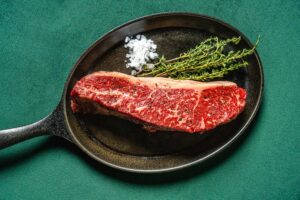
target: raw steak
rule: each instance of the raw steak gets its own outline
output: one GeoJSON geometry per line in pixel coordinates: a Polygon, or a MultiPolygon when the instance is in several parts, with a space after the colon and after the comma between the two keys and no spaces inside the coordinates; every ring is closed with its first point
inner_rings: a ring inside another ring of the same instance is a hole
{"type": "Polygon", "coordinates": [[[146,129],[154,131],[159,130],[180,131],[192,133],[198,133],[212,129],[221,124],[226,123],[237,117],[238,114],[244,109],[246,102],[246,91],[235,84],[236,83],[224,81],[208,82],[207,83],[187,80],[176,80],[165,78],[151,77],[139,78],[116,72],[104,72],[100,71],[86,76],[77,82],[71,92],[71,105],[73,112],[112,115],[124,118],[143,125],[146,129]]]}

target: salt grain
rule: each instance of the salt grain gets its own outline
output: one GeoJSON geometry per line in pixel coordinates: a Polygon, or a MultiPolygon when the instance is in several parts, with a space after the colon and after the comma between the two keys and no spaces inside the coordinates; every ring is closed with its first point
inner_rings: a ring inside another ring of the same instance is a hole
{"type": "MultiPolygon", "coordinates": [[[[125,43],[124,47],[129,49],[129,53],[125,55],[127,59],[125,62],[126,62],[126,67],[132,69],[132,73],[130,74],[134,75],[141,71],[142,71],[142,67],[148,63],[146,62],[149,62],[157,58],[158,58],[158,54],[156,52],[157,45],[150,39],[148,39],[143,35],[138,35],[134,38],[126,37],[125,39],[125,43]]],[[[155,66],[150,64],[150,66],[151,67],[147,66],[152,69],[155,66]]]]}
{"type": "Polygon", "coordinates": [[[146,65],[148,69],[152,69],[156,66],[153,64],[148,64],[146,65]]]}
{"type": "Polygon", "coordinates": [[[137,73],[137,71],[136,70],[132,70],[131,73],[131,75],[135,76],[137,73]]]}

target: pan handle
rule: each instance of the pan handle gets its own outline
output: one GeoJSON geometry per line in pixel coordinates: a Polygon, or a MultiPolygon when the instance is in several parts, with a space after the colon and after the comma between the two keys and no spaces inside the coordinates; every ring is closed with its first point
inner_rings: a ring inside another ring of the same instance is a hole
{"type": "Polygon", "coordinates": [[[39,121],[32,124],[16,128],[9,129],[5,130],[0,130],[0,149],[2,149],[22,141],[35,137],[50,134],[60,136],[71,141],[72,141],[72,139],[67,130],[66,127],[64,120],[64,115],[62,109],[62,103],[60,103],[54,111],[49,115],[43,119],[39,121]]]}
{"type": "Polygon", "coordinates": [[[47,129],[45,125],[47,123],[47,119],[48,117],[45,118],[32,124],[21,127],[4,130],[1,130],[0,133],[0,149],[10,146],[17,143],[34,137],[43,135],[47,134],[47,129]]]}

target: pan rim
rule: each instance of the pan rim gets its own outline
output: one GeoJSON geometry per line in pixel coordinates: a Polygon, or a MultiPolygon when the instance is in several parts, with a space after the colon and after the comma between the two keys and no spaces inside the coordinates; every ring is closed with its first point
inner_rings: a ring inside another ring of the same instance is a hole
{"type": "Polygon", "coordinates": [[[261,60],[256,50],[253,55],[255,56],[258,65],[259,71],[259,75],[261,79],[257,101],[252,112],[250,116],[246,122],[243,126],[232,138],[222,145],[205,156],[190,162],[176,166],[158,169],[139,169],[126,167],[113,164],[102,159],[98,157],[91,152],[79,141],[75,135],[72,130],[68,119],[67,108],[67,90],[74,73],[78,66],[87,55],[100,43],[108,37],[112,33],[128,25],[147,19],[159,18],[163,17],[186,16],[205,19],[216,22],[228,28],[242,37],[245,42],[250,46],[253,46],[249,39],[241,32],[237,29],[231,25],[219,19],[209,16],[201,14],[185,12],[163,12],[144,16],[127,22],[115,28],[108,32],[103,35],[97,40],[88,48],[84,52],[77,61],[70,72],[68,76],[67,80],[65,84],[62,98],[63,106],[63,111],[65,119],[66,127],[71,136],[76,144],[86,153],[91,157],[99,162],[116,169],[128,172],[139,173],[159,173],[176,171],[178,170],[187,168],[204,162],[215,157],[230,147],[242,135],[252,122],[256,115],[258,111],[262,101],[262,97],[264,88],[264,74],[261,60]]]}

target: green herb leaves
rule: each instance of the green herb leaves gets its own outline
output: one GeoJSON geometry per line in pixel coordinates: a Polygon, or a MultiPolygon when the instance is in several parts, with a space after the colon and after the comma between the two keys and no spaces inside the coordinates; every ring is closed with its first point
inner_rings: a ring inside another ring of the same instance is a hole
{"type": "Polygon", "coordinates": [[[229,51],[225,49],[228,44],[232,44],[237,45],[240,41],[242,37],[235,37],[228,39],[222,40],[217,37],[211,37],[202,42],[194,48],[180,55],[179,57],[168,60],[162,56],[157,63],[153,64],[156,66],[152,69],[149,69],[144,65],[142,73],[138,74],[138,76],[148,76],[165,77],[169,77],[177,79],[183,79],[203,81],[222,77],[230,72],[238,69],[242,67],[246,67],[249,63],[243,59],[253,53],[259,41],[259,38],[253,48],[249,49],[245,49],[236,51],[229,51]]]}

